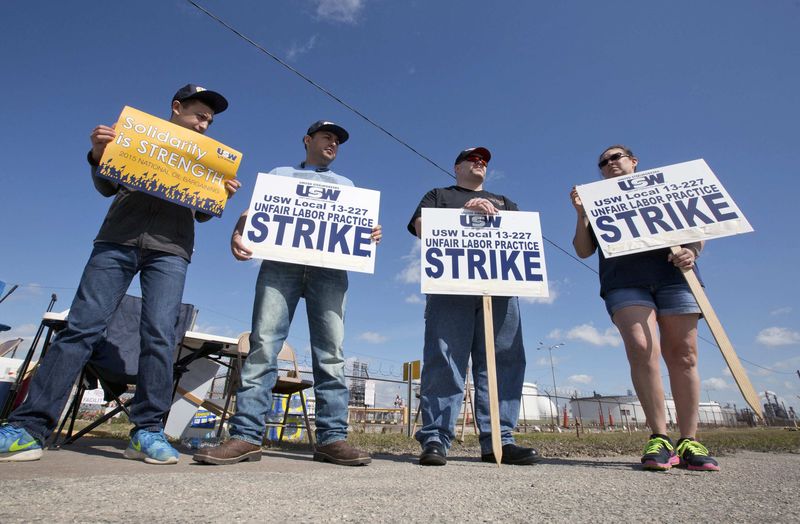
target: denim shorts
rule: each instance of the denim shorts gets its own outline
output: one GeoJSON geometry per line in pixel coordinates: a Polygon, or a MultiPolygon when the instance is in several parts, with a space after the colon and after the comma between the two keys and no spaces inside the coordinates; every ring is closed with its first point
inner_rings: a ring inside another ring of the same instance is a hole
{"type": "Polygon", "coordinates": [[[671,284],[667,285],[655,285],[644,287],[630,287],[613,289],[607,292],[604,298],[607,311],[611,317],[620,309],[631,306],[640,306],[652,308],[660,315],[700,314],[701,311],[688,285],[684,284],[671,284]]]}

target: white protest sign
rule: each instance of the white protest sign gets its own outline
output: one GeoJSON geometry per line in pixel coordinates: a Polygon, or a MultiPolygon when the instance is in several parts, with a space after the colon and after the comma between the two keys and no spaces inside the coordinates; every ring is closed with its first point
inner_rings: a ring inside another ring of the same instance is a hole
{"type": "Polygon", "coordinates": [[[422,208],[421,291],[427,294],[548,297],[548,290],[539,214],[535,212],[502,211],[495,215],[486,215],[460,209],[422,208]]]}
{"type": "Polygon", "coordinates": [[[249,208],[243,238],[245,244],[257,258],[329,268],[374,273],[375,244],[371,242],[372,228],[378,224],[380,193],[376,191],[305,179],[259,173],[249,208]]]}
{"type": "Polygon", "coordinates": [[[97,388],[90,390],[85,390],[83,396],[81,400],[81,405],[101,405],[105,403],[105,396],[103,388],[97,388]]]}
{"type": "Polygon", "coordinates": [[[576,187],[602,252],[607,258],[754,231],[752,227],[703,159],[686,162],[617,177],[576,187]]]}

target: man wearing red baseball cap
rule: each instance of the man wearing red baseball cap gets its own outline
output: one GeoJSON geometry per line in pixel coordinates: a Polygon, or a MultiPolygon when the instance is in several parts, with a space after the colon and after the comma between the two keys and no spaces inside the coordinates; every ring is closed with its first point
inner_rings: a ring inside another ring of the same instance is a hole
{"type": "MultiPolygon", "coordinates": [[[[478,423],[483,462],[495,462],[491,444],[487,367],[484,348],[482,296],[430,294],[426,298],[425,328],[420,398],[423,426],[415,435],[422,447],[419,463],[426,466],[445,465],[447,452],[455,435],[454,428],[463,400],[467,366],[471,356],[475,390],[476,419],[478,423]]],[[[500,423],[502,448],[502,464],[532,465],[540,459],[536,449],[517,446],[512,435],[519,413],[525,367],[525,358],[517,297],[494,296],[492,300],[500,423]]],[[[407,226],[409,232],[420,238],[422,229],[422,208],[461,208],[485,214],[496,214],[499,210],[518,211],[518,206],[508,198],[484,190],[487,167],[492,155],[486,147],[472,147],[459,152],[455,161],[456,185],[432,190],[425,194],[407,226]]]]}

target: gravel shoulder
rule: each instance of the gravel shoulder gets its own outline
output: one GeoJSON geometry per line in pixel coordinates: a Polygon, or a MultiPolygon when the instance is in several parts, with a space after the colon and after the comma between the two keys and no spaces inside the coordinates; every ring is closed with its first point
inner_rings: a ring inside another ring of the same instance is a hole
{"type": "Polygon", "coordinates": [[[451,457],[446,467],[420,467],[412,454],[376,455],[370,466],[353,468],[314,463],[309,452],[265,451],[261,461],[222,467],[195,465],[187,453],[176,466],[154,466],[121,458],[125,443],[117,440],[89,439],[68,449],[46,452],[42,461],[27,463],[0,463],[0,489],[7,496],[0,508],[0,522],[107,522],[151,520],[156,522],[269,521],[385,522],[403,520],[412,522],[495,521],[518,522],[640,520],[665,521],[800,522],[800,508],[797,498],[800,481],[800,454],[740,451],[721,458],[722,472],[694,472],[678,469],[658,474],[638,469],[638,456],[546,459],[534,466],[515,467],[486,464],[471,456],[451,457]]]}

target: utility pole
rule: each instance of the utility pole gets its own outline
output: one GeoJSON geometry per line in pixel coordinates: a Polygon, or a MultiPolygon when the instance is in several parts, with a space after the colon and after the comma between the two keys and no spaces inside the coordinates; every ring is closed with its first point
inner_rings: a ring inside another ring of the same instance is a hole
{"type": "MultiPolygon", "coordinates": [[[[554,372],[554,368],[552,356],[552,350],[565,345],[565,343],[561,342],[557,344],[546,347],[544,345],[540,340],[537,350],[546,349],[548,350],[551,369],[551,373],[553,382],[553,395],[555,399],[555,425],[559,424],[558,423],[558,415],[559,411],[558,398],[555,377],[554,372]]],[[[555,426],[554,429],[555,432],[555,426]]]]}

